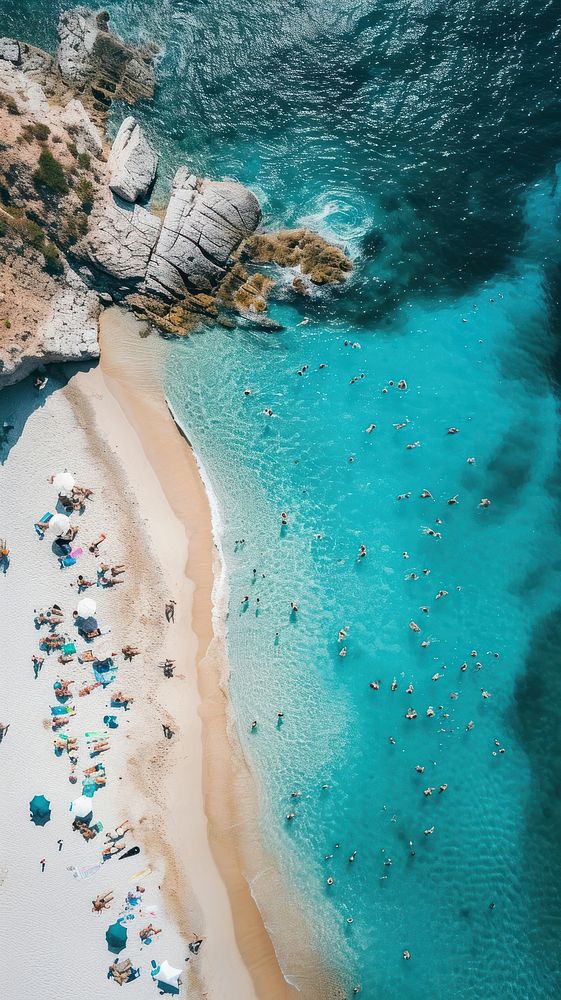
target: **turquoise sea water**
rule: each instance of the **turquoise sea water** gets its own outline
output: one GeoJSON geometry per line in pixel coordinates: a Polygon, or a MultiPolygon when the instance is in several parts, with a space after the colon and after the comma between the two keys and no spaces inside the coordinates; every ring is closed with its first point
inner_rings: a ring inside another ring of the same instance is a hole
{"type": "MultiPolygon", "coordinates": [[[[168,396],[204,463],[221,506],[230,592],[228,627],[232,699],[241,737],[263,787],[263,831],[287,878],[307,900],[317,946],[349,990],[358,982],[368,1000],[554,998],[561,995],[561,765],[559,587],[561,572],[559,437],[559,349],[560,227],[559,8],[552,3],[328,3],[163,2],[109,3],[116,28],[164,43],[157,100],[137,111],[163,153],[161,191],[180,161],[212,177],[233,176],[251,185],[264,204],[266,224],[311,224],[348,248],[356,268],[344,292],[293,303],[285,291],[271,309],[283,332],[211,329],[170,346],[166,376],[168,396]],[[344,658],[337,633],[349,625],[344,658]]],[[[59,3],[1,2],[0,31],[51,45],[59,3]]],[[[286,970],[294,974],[289,950],[280,955],[286,970]]]]}

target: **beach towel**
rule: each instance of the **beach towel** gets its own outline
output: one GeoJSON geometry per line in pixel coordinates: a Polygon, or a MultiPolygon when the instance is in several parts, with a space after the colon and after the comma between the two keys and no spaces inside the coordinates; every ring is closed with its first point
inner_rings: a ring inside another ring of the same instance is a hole
{"type": "Polygon", "coordinates": [[[60,562],[61,568],[65,567],[69,567],[76,564],[76,559],[69,555],[61,559],[60,562]]]}
{"type": "Polygon", "coordinates": [[[113,729],[118,728],[119,723],[116,716],[112,715],[105,715],[103,719],[104,724],[108,726],[109,728],[113,729]]]}
{"type": "Polygon", "coordinates": [[[51,716],[57,716],[69,714],[75,714],[75,707],[68,705],[59,705],[51,707],[51,716]]]}
{"type": "Polygon", "coordinates": [[[83,879],[88,879],[94,876],[101,868],[101,862],[96,864],[79,868],[75,866],[69,866],[67,870],[71,871],[74,878],[82,880],[83,879]]]}
{"type": "Polygon", "coordinates": [[[76,649],[75,644],[71,642],[66,644],[62,647],[62,651],[64,655],[70,655],[76,653],[76,649]]]}
{"type": "Polygon", "coordinates": [[[101,683],[104,688],[114,681],[117,675],[117,667],[110,663],[103,665],[97,663],[92,666],[92,669],[95,681],[101,683]]]}
{"type": "Polygon", "coordinates": [[[144,878],[152,874],[152,869],[149,867],[141,870],[132,875],[129,879],[130,882],[137,882],[139,879],[144,878]]]}
{"type": "Polygon", "coordinates": [[[75,560],[80,557],[83,553],[83,548],[79,547],[74,549],[70,552],[70,557],[74,558],[75,560]]]}

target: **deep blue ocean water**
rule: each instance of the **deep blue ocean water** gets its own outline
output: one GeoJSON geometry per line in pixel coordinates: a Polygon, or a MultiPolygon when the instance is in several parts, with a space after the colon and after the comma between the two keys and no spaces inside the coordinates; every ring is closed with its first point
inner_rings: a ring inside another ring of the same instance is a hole
{"type": "MultiPolygon", "coordinates": [[[[555,3],[346,3],[177,2],[107,4],[118,30],[163,43],[157,100],[136,110],[162,153],[160,193],[181,161],[203,175],[239,177],[260,195],[267,225],[310,224],[346,247],[356,265],[345,291],[293,303],[282,296],[270,309],[283,332],[211,329],[170,346],[166,374],[168,396],[204,463],[221,506],[231,597],[228,624],[232,698],[242,740],[263,788],[263,832],[287,879],[306,900],[317,948],[349,989],[359,982],[367,1000],[552,999],[561,996],[561,724],[559,386],[560,193],[556,168],[561,159],[559,99],[561,10],[555,3]],[[347,625],[346,656],[340,657],[339,630],[347,625]]],[[[52,47],[59,4],[1,0],[0,30],[52,47]]],[[[280,955],[287,972],[292,973],[290,949],[280,955]]]]}

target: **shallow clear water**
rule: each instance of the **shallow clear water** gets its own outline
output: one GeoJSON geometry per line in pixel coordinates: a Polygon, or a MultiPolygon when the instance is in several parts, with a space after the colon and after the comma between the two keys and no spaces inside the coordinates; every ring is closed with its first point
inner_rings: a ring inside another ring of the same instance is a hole
{"type": "MultiPolygon", "coordinates": [[[[559,638],[557,632],[561,562],[558,443],[559,201],[555,168],[561,157],[558,5],[487,3],[272,3],[109,3],[117,28],[164,41],[156,102],[137,110],[163,153],[161,191],[179,161],[212,176],[234,176],[251,185],[263,201],[267,224],[311,224],[346,245],[357,266],[344,293],[271,308],[285,329],[277,334],[212,329],[169,347],[168,395],[211,476],[224,516],[224,550],[230,576],[229,648],[232,666],[231,692],[243,742],[264,788],[263,825],[287,875],[309,900],[318,947],[350,989],[359,981],[367,998],[554,998],[561,994],[559,638]],[[339,657],[338,629],[348,624],[347,657],[339,657]],[[279,526],[282,509],[290,516],[285,534],[279,526]],[[422,534],[426,525],[441,533],[441,539],[422,534]],[[369,554],[356,562],[361,543],[369,554]]],[[[48,44],[59,5],[2,1],[0,29],[48,44]]]]}

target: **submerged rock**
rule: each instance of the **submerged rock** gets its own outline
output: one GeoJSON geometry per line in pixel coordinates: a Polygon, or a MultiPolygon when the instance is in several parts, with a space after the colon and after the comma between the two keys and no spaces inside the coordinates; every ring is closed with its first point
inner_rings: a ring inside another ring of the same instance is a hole
{"type": "Polygon", "coordinates": [[[140,126],[133,117],[129,116],[122,123],[112,146],[109,158],[110,179],[109,185],[114,194],[130,202],[135,202],[146,196],[153,184],[156,176],[158,158],[140,126]]]}

